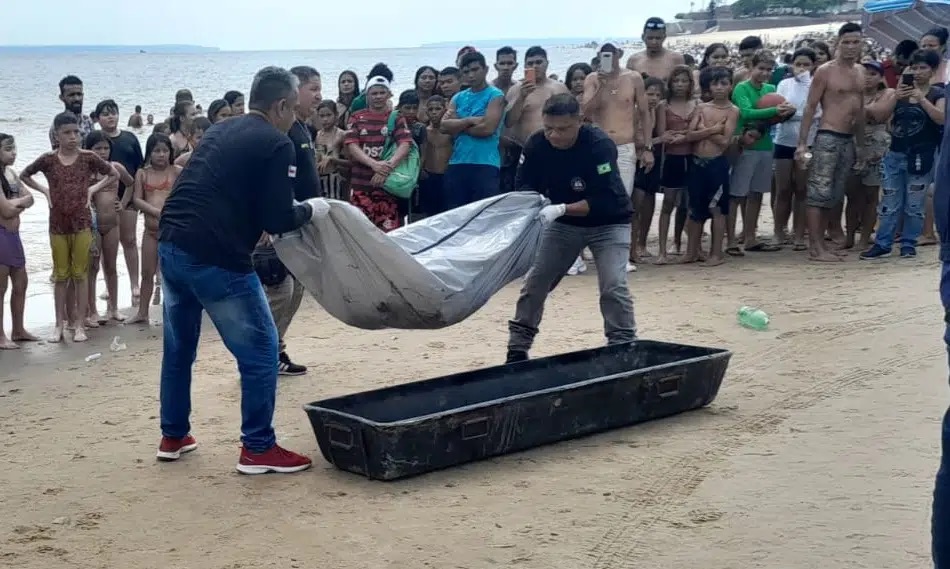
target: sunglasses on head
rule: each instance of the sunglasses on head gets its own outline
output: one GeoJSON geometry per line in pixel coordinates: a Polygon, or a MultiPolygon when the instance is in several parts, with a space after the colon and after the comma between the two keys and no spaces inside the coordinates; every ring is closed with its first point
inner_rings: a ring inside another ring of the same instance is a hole
{"type": "Polygon", "coordinates": [[[661,22],[647,22],[645,25],[645,29],[654,29],[652,30],[666,29],[666,24],[661,22]]]}

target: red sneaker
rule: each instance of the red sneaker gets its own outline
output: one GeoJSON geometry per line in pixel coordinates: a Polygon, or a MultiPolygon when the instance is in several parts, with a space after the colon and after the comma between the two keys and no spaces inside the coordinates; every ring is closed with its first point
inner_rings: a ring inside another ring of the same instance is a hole
{"type": "Polygon", "coordinates": [[[251,475],[273,472],[280,473],[292,473],[302,471],[311,467],[312,461],[307,457],[285,449],[277,445],[275,445],[266,451],[259,453],[252,452],[242,447],[240,458],[236,468],[240,473],[251,475]]]}
{"type": "Polygon", "coordinates": [[[188,453],[197,449],[197,443],[195,438],[189,434],[182,438],[162,437],[157,455],[157,459],[161,461],[174,461],[180,458],[182,454],[188,453]]]}

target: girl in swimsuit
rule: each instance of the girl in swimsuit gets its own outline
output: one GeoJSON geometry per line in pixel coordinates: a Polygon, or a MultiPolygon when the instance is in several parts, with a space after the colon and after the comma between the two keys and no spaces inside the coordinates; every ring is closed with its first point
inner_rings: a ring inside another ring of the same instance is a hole
{"type": "MultiPolygon", "coordinates": [[[[189,144],[191,148],[196,149],[203,137],[205,131],[211,127],[212,123],[209,119],[202,117],[197,117],[191,126],[189,133],[189,144]]],[[[191,150],[181,155],[175,160],[174,164],[183,168],[187,165],[193,154],[194,150],[191,150]]]]}
{"type": "Polygon", "coordinates": [[[188,142],[188,133],[194,120],[198,115],[195,105],[192,101],[188,100],[177,102],[173,109],[173,113],[170,119],[170,128],[171,132],[170,139],[173,145],[173,152],[171,160],[184,153],[193,150],[188,142]]]}
{"type": "MultiPolygon", "coordinates": [[[[682,209],[682,198],[687,187],[689,164],[692,160],[692,144],[685,141],[693,116],[699,104],[694,97],[695,89],[692,71],[684,64],[673,68],[668,82],[667,91],[670,100],[662,107],[664,131],[659,133],[664,144],[663,160],[661,166],[657,166],[661,171],[661,187],[664,194],[659,222],[659,253],[655,264],[665,264],[669,262],[668,251],[668,236],[674,209],[678,206],[682,209]]],[[[674,242],[677,254],[681,251],[681,228],[674,222],[674,242]]]]}
{"type": "Polygon", "coordinates": [[[19,234],[20,214],[34,203],[33,197],[25,186],[20,183],[18,175],[12,166],[15,161],[17,153],[15,141],[12,136],[0,133],[0,202],[0,349],[18,349],[16,342],[37,341],[36,337],[26,331],[24,327],[24,312],[28,278],[25,266],[24,250],[19,234]],[[5,334],[3,328],[3,300],[7,288],[8,278],[12,285],[10,303],[12,330],[9,339],[5,334]]]}
{"type": "Polygon", "coordinates": [[[171,163],[171,158],[173,150],[172,143],[168,136],[161,134],[152,134],[148,139],[146,145],[146,166],[137,172],[134,185],[134,205],[145,215],[145,230],[141,249],[142,267],[142,277],[138,313],[127,323],[149,323],[149,307],[153,292],[155,279],[158,269],[158,232],[161,210],[182,168],[171,163]]]}
{"type": "MultiPolygon", "coordinates": [[[[119,245],[119,211],[121,207],[118,195],[119,180],[128,188],[133,188],[134,180],[124,166],[118,162],[110,162],[120,176],[114,183],[105,186],[89,197],[97,223],[97,235],[100,255],[107,291],[107,310],[104,318],[100,318],[96,305],[96,285],[99,268],[99,263],[94,261],[90,263],[88,280],[89,296],[87,326],[95,328],[109,320],[120,321],[124,320],[117,309],[118,297],[117,257],[119,245]]],[[[84,139],[84,148],[92,151],[104,160],[109,161],[111,150],[111,140],[101,131],[93,131],[84,139]]],[[[94,175],[93,183],[99,181],[103,176],[94,175]]]]}

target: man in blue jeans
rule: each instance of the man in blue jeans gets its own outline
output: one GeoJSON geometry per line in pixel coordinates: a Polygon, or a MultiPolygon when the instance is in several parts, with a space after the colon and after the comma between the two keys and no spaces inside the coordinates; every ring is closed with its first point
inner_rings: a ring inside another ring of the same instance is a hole
{"type": "Polygon", "coordinates": [[[159,234],[159,257],[165,295],[160,401],[162,438],[157,454],[158,460],[173,461],[198,448],[190,429],[192,367],[196,357],[203,311],[207,312],[227,348],[237,361],[241,378],[242,448],[237,468],[240,473],[295,472],[311,467],[310,459],[277,446],[273,423],[278,371],[278,334],[262,285],[252,266],[252,253],[263,232],[275,235],[297,229],[317,215],[326,215],[330,206],[317,197],[299,205],[294,202],[295,148],[287,133],[294,122],[298,90],[298,78],[282,68],[269,67],[257,72],[249,95],[249,113],[224,122],[209,130],[178,180],[163,208],[159,234]]]}
{"type": "MultiPolygon", "coordinates": [[[[934,207],[935,219],[940,238],[940,259],[942,266],[940,285],[941,300],[946,314],[944,339],[950,356],[950,129],[945,129],[938,163],[936,169],[936,185],[934,199],[934,207]]],[[[950,569],[950,409],[943,419],[942,436],[942,459],[935,486],[932,521],[933,556],[935,569],[950,569]]],[[[946,112],[950,112],[950,98],[945,103],[946,112]]]]}

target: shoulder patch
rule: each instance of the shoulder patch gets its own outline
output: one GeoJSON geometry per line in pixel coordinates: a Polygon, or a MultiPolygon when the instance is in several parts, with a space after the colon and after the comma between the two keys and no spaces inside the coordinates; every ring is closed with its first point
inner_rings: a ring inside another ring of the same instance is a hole
{"type": "Polygon", "coordinates": [[[610,173],[612,170],[610,163],[604,163],[597,166],[597,173],[600,175],[604,175],[610,173]]]}

